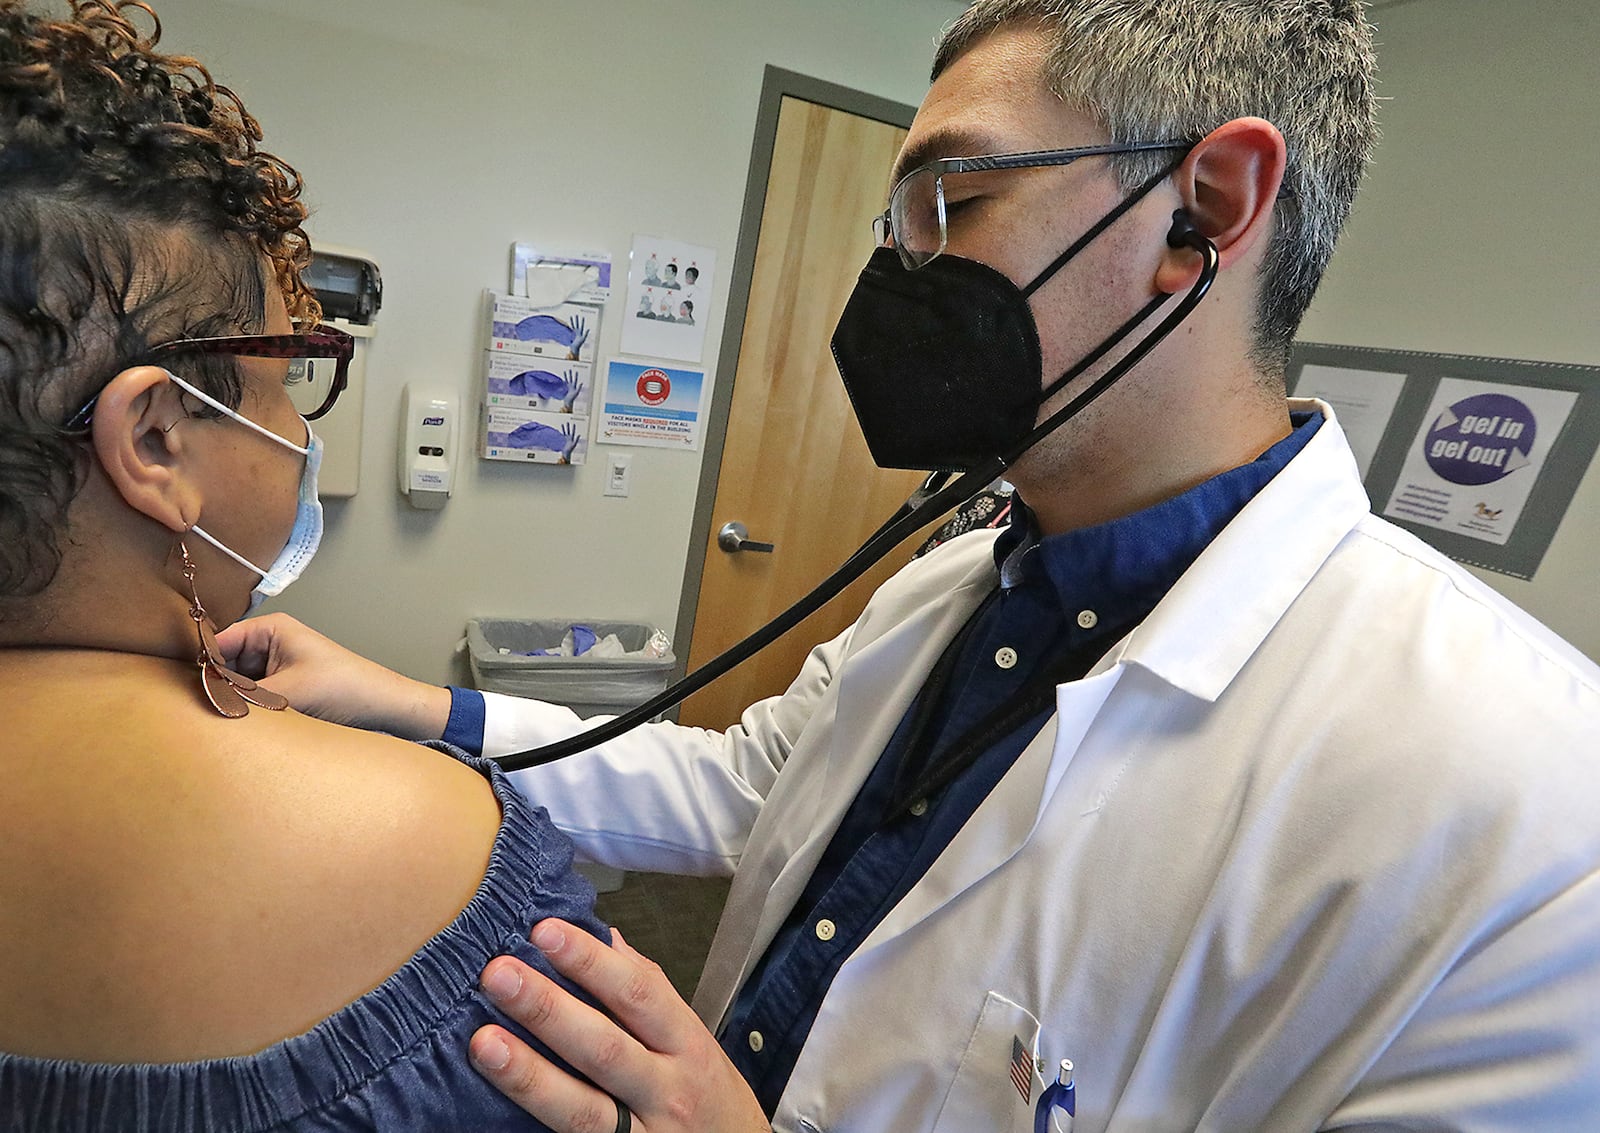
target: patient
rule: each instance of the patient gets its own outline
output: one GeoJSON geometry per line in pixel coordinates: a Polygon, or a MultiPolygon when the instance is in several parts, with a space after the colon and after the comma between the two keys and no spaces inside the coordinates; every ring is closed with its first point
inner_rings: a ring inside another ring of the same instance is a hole
{"type": "Polygon", "coordinates": [[[476,1027],[503,1018],[476,989],[486,960],[506,950],[542,965],[525,936],[532,922],[554,914],[604,935],[564,838],[486,763],[305,718],[223,666],[210,635],[298,575],[321,535],[314,481],[321,446],[291,400],[306,356],[319,368],[313,419],[336,398],[350,342],[315,326],[319,309],[298,276],[308,257],[297,174],[257,148],[255,121],[193,61],[156,55],[154,17],[140,5],[81,0],[59,21],[0,0],[0,713],[8,737],[0,788],[0,1123],[6,1130],[542,1129],[471,1070],[463,1054],[476,1027]]]}

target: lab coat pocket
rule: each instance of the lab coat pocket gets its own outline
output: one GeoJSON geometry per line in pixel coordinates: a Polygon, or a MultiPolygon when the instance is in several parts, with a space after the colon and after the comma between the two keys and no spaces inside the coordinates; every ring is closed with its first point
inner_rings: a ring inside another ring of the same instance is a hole
{"type": "Polygon", "coordinates": [[[1037,1051],[1040,1028],[1039,1020],[1027,1009],[992,990],[986,996],[977,1022],[932,1133],[971,1133],[976,1130],[1022,1133],[1033,1133],[1034,1100],[1040,1096],[1044,1085],[1037,1071],[1037,1051]]]}

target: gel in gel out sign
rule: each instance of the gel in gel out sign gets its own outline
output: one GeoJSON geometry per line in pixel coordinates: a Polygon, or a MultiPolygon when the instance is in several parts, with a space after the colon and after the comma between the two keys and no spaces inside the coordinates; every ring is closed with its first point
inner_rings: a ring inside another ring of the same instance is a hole
{"type": "Polygon", "coordinates": [[[1529,456],[1536,437],[1537,425],[1532,411],[1520,400],[1503,394],[1478,394],[1454,403],[1440,414],[1426,440],[1426,460],[1431,469],[1444,480],[1463,486],[1485,485],[1500,480],[1508,474],[1531,463],[1529,456]]]}

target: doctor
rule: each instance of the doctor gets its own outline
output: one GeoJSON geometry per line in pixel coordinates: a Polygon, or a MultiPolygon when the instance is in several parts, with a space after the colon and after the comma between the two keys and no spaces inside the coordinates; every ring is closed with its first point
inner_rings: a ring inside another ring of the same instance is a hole
{"type": "MultiPolygon", "coordinates": [[[[1202,269],[1177,210],[1217,247],[1222,274],[1193,317],[1111,391],[1009,469],[1021,505],[1009,529],[957,538],[890,579],[845,634],[816,648],[786,694],[755,705],[725,734],[660,724],[519,778],[592,859],[629,869],[734,874],[731,896],[694,1004],[721,1050],[648,962],[543,923],[534,940],[613,1009],[620,1028],[506,957],[486,970],[485,986],[607,1092],[573,1082],[497,1029],[479,1032],[471,1052],[480,1069],[555,1129],[933,1132],[1030,1130],[1061,1059],[1076,1063],[1077,1130],[1594,1130],[1600,1104],[1600,671],[1555,636],[1425,545],[1372,515],[1346,441],[1326,404],[1284,400],[1288,346],[1329,257],[1374,140],[1371,32],[1356,0],[978,0],[943,38],[931,87],[898,161],[885,234],[835,338],[851,390],[905,391],[902,415],[862,421],[872,446],[931,466],[1028,430],[1044,391],[1157,296],[1185,293],[1202,269]],[[983,403],[939,399],[939,382],[977,379],[983,403]],[[944,158],[1033,154],[977,173],[944,158]],[[940,373],[939,358],[974,356],[978,372],[940,373]]],[[[581,730],[563,708],[421,686],[352,657],[283,618],[243,627],[228,645],[309,710],[506,754],[581,730]]],[[[1094,367],[1048,401],[1058,407],[1099,372],[1094,367]]]]}

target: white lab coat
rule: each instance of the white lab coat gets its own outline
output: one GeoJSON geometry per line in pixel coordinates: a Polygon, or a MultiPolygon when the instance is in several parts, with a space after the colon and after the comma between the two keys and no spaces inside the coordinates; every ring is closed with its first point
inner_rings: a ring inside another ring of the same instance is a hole
{"type": "MultiPolygon", "coordinates": [[[[1371,515],[1352,457],[1327,405],[1328,423],[1216,539],[1145,621],[1080,680],[1059,687],[1057,713],[924,877],[837,972],[775,1118],[776,1130],[968,1133],[1031,1129],[1032,1110],[1007,1075],[1015,1036],[1047,1066],[1069,1057],[1078,1067],[1078,1133],[1346,1129],[1600,1131],[1600,670],[1547,630],[1413,537],[1371,515]]],[[[755,705],[724,735],[662,724],[518,779],[593,859],[628,869],[735,874],[695,1007],[714,1028],[789,911],[847,808],[944,645],[997,582],[989,532],[966,535],[907,567],[883,586],[851,629],[813,652],[787,694],[755,705]]],[[[495,755],[572,733],[581,726],[565,709],[491,696],[485,745],[495,755]]]]}

